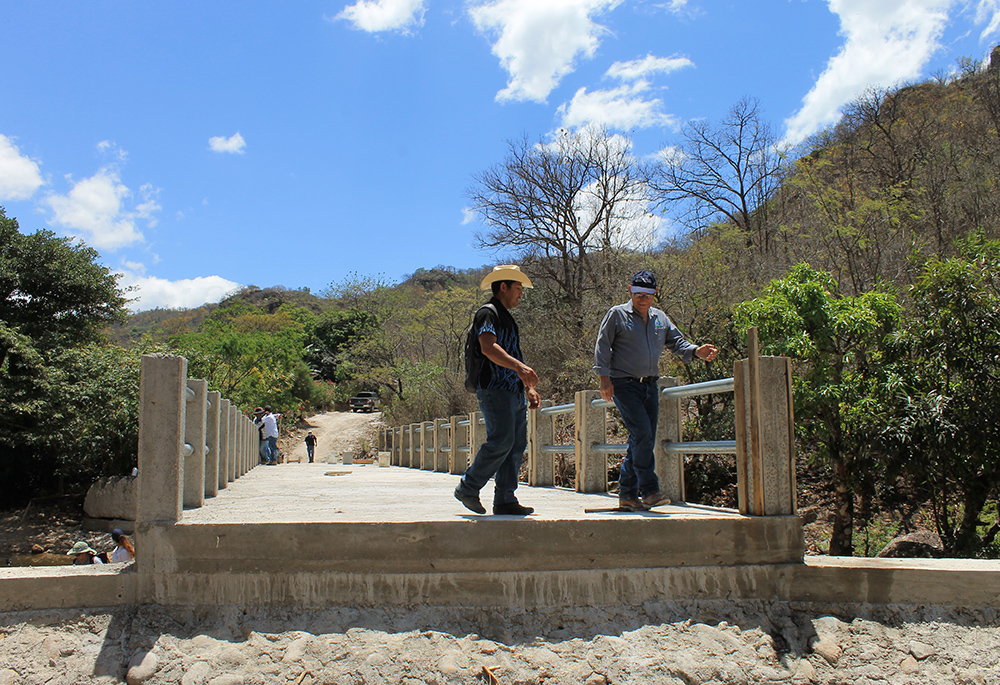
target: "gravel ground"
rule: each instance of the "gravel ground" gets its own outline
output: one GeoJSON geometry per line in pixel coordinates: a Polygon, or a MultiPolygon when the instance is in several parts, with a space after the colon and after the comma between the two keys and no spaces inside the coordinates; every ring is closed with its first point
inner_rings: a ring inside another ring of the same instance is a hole
{"type": "Polygon", "coordinates": [[[0,613],[0,685],[104,683],[210,685],[265,684],[541,685],[545,683],[592,685],[653,683],[671,685],[730,683],[1000,683],[1000,625],[996,610],[959,611],[925,607],[822,606],[786,603],[706,601],[650,603],[639,607],[516,610],[346,607],[307,611],[282,608],[264,610],[145,607],[134,609],[0,613]]]}

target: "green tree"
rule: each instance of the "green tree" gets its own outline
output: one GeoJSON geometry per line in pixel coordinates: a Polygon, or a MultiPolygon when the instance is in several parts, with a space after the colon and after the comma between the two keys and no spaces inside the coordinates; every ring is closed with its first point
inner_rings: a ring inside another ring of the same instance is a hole
{"type": "Polygon", "coordinates": [[[189,359],[189,376],[207,379],[211,387],[219,390],[224,396],[246,410],[263,403],[289,410],[307,397],[296,396],[293,391],[300,367],[304,367],[305,331],[311,315],[294,305],[282,305],[272,314],[247,303],[235,303],[214,312],[204,323],[198,332],[183,334],[171,340],[171,344],[189,359]]]}
{"type": "Polygon", "coordinates": [[[736,328],[744,333],[751,327],[758,326],[762,352],[791,356],[797,368],[793,390],[797,428],[800,434],[832,468],[835,491],[835,511],[830,553],[834,555],[851,555],[853,551],[854,504],[859,482],[876,464],[868,440],[873,420],[870,378],[877,373],[885,356],[887,337],[897,329],[902,309],[892,294],[875,291],[852,297],[839,295],[835,280],[827,273],[815,271],[808,264],[799,264],[784,278],[772,282],[758,298],[735,306],[736,328]]]}
{"type": "Polygon", "coordinates": [[[915,478],[931,501],[936,526],[948,553],[958,556],[986,555],[1000,527],[1000,523],[987,527],[982,520],[985,507],[1000,494],[1000,423],[994,417],[1000,398],[1000,242],[985,240],[980,234],[958,243],[958,256],[952,258],[930,257],[924,259],[915,285],[911,290],[913,312],[898,340],[899,355],[892,367],[891,393],[887,403],[886,436],[902,469],[915,478]]]}
{"type": "Polygon", "coordinates": [[[102,329],[110,323],[124,321],[127,299],[110,270],[96,263],[96,251],[43,230],[26,236],[0,207],[0,349],[0,441],[9,457],[0,460],[0,486],[5,504],[14,505],[40,493],[83,488],[96,476],[122,472],[134,464],[137,418],[138,356],[103,343],[102,329]]]}

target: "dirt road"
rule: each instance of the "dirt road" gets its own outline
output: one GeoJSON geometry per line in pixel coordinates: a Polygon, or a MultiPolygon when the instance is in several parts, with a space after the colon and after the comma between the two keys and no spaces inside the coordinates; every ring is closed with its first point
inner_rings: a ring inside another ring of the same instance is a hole
{"type": "Polygon", "coordinates": [[[359,452],[367,445],[372,445],[376,432],[382,421],[382,413],[328,412],[311,416],[292,430],[288,436],[282,440],[282,450],[286,456],[286,461],[308,462],[306,446],[303,440],[309,430],[317,437],[316,460],[320,462],[336,463],[344,451],[359,452]]]}

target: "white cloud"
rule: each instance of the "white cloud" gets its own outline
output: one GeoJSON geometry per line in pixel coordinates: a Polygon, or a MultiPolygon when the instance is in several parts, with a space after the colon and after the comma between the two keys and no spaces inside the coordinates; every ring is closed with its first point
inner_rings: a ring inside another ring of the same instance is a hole
{"type": "Polygon", "coordinates": [[[608,69],[605,75],[608,77],[631,81],[648,77],[654,74],[661,73],[668,74],[679,69],[695,66],[690,59],[682,57],[674,57],[668,58],[658,57],[648,54],[645,58],[626,62],[616,62],[608,69]]]}
{"type": "Polygon", "coordinates": [[[109,167],[100,170],[93,176],[75,183],[67,195],[50,194],[42,202],[53,211],[51,222],[84,239],[93,247],[112,250],[141,241],[143,237],[136,225],[137,220],[143,220],[150,226],[155,225],[154,213],[161,208],[155,199],[156,191],[150,186],[143,186],[140,191],[142,202],[133,210],[125,209],[124,202],[133,195],[128,187],[122,184],[115,169],[109,167]]]}
{"type": "Polygon", "coordinates": [[[355,4],[347,6],[334,18],[347,20],[357,29],[369,32],[394,31],[406,32],[412,28],[422,26],[424,19],[424,5],[423,0],[359,0],[355,4]]]}
{"type": "Polygon", "coordinates": [[[26,156],[22,155],[17,147],[10,138],[0,134],[0,201],[11,200],[27,200],[45,183],[40,172],[38,163],[26,156]]]}
{"type": "Polygon", "coordinates": [[[649,88],[648,82],[640,81],[634,84],[608,90],[600,90],[588,93],[586,88],[580,88],[569,103],[563,105],[558,108],[563,126],[573,128],[594,124],[600,124],[621,130],[659,126],[677,127],[679,123],[675,116],[663,113],[661,99],[647,99],[643,95],[649,88]]]}
{"type": "Polygon", "coordinates": [[[241,285],[218,276],[199,277],[174,281],[145,275],[145,268],[141,263],[125,262],[127,269],[118,272],[121,276],[119,284],[124,287],[134,287],[131,297],[136,298],[129,306],[134,312],[158,308],[194,308],[206,303],[216,303],[241,285]]]}
{"type": "Polygon", "coordinates": [[[111,141],[105,140],[99,142],[96,146],[99,152],[103,155],[109,155],[122,162],[127,161],[128,153],[111,141]]]}
{"type": "Polygon", "coordinates": [[[462,211],[463,218],[461,224],[463,225],[467,225],[477,220],[479,215],[471,208],[465,207],[462,211]]]}
{"type": "Polygon", "coordinates": [[[543,102],[563,77],[572,72],[575,60],[592,58],[606,29],[593,21],[592,17],[615,8],[622,0],[495,0],[489,3],[476,5],[468,10],[476,29],[496,38],[491,49],[509,75],[506,88],[497,93],[497,101],[530,101],[543,102]]]}
{"type": "Polygon", "coordinates": [[[948,22],[948,10],[956,0],[828,0],[831,11],[839,17],[845,41],[839,53],[829,60],[826,68],[804,99],[801,109],[786,121],[785,143],[796,144],[839,119],[841,107],[873,86],[888,86],[917,77],[930,58],[940,47],[939,40],[948,22]]]}
{"type": "Polygon", "coordinates": [[[209,149],[215,152],[237,154],[243,154],[246,144],[244,139],[239,132],[237,132],[228,138],[220,136],[211,137],[209,140],[209,149]]]}
{"type": "Polygon", "coordinates": [[[584,88],[580,88],[569,103],[565,103],[557,109],[564,127],[579,127],[591,124],[598,124],[622,130],[660,126],[678,127],[679,123],[675,116],[662,112],[662,103],[660,99],[647,97],[652,85],[645,77],[661,73],[667,74],[695,64],[686,58],[662,58],[649,55],[642,59],[625,62],[616,62],[608,70],[604,76],[633,82],[616,88],[589,92],[584,88]]]}
{"type": "Polygon", "coordinates": [[[1000,0],[980,0],[976,6],[975,19],[976,25],[986,23],[987,25],[980,34],[980,41],[983,41],[1000,30],[1000,0]]]}

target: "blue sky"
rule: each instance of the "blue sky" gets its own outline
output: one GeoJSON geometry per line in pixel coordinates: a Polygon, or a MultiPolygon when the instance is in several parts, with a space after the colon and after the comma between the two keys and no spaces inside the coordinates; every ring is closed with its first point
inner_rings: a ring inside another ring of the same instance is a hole
{"type": "Polygon", "coordinates": [[[1000,36],[1000,0],[468,0],[391,0],[268,2],[31,2],[0,0],[0,203],[26,234],[42,228],[84,240],[136,291],[135,309],[199,306],[243,285],[305,287],[317,292],[355,272],[395,281],[423,266],[477,267],[496,260],[476,248],[466,192],[474,175],[503,160],[508,139],[544,140],[556,129],[601,124],[631,137],[636,155],[649,156],[678,142],[678,127],[696,118],[718,121],[741,96],[755,96],[781,137],[793,144],[837,121],[841,107],[872,86],[887,86],[951,72],[959,57],[984,58],[1000,36]]]}

